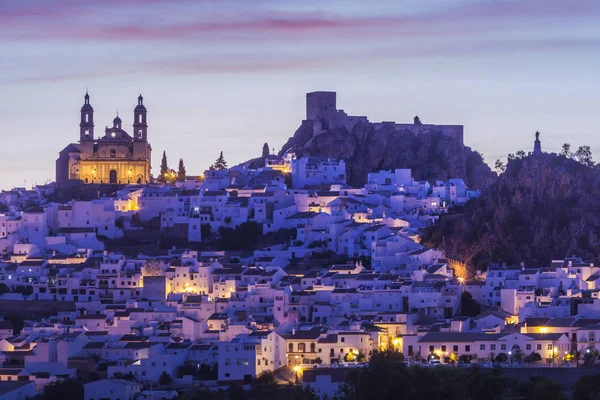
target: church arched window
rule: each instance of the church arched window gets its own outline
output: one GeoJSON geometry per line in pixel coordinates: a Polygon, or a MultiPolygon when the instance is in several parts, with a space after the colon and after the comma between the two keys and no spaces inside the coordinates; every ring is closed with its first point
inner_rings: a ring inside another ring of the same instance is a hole
{"type": "Polygon", "coordinates": [[[142,116],[140,113],[139,118],[139,123],[142,123],[142,116]]]}
{"type": "Polygon", "coordinates": [[[110,154],[110,158],[116,158],[116,151],[115,149],[111,149],[110,154]]]}
{"type": "Polygon", "coordinates": [[[86,114],[86,122],[89,122],[89,114],[86,114]]]}
{"type": "Polygon", "coordinates": [[[86,129],[85,132],[85,136],[89,136],[89,129],[86,129]]]}
{"type": "Polygon", "coordinates": [[[143,132],[142,130],[138,130],[138,136],[139,138],[143,138],[143,132]]]}

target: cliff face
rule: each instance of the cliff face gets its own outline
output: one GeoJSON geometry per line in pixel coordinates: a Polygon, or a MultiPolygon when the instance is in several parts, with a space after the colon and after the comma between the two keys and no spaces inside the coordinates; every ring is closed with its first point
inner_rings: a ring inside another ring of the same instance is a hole
{"type": "Polygon", "coordinates": [[[350,133],[344,128],[331,129],[313,138],[311,124],[304,123],[282,148],[281,154],[292,147],[298,156],[325,156],[345,160],[347,168],[347,183],[353,186],[361,186],[366,182],[367,174],[373,171],[400,168],[410,168],[413,172],[413,177],[418,180],[446,180],[450,178],[463,178],[469,187],[480,188],[487,186],[495,179],[495,175],[483,161],[478,153],[460,145],[457,141],[434,130],[425,135],[416,135],[409,131],[397,131],[391,126],[376,128],[370,123],[357,124],[350,133]]]}
{"type": "Polygon", "coordinates": [[[532,266],[549,263],[553,259],[561,259],[566,256],[575,255],[589,259],[597,259],[600,252],[600,169],[583,166],[575,161],[556,155],[544,154],[537,157],[528,157],[509,161],[506,172],[484,191],[479,199],[470,203],[464,208],[441,218],[435,227],[428,229],[423,236],[424,241],[430,245],[444,248],[448,257],[467,262],[475,267],[484,268],[494,262],[515,264],[523,261],[532,266]]]}

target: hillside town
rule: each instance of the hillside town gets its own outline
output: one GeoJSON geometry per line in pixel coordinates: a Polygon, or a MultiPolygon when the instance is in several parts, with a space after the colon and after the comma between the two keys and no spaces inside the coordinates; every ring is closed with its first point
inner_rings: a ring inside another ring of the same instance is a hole
{"type": "Polygon", "coordinates": [[[361,368],[374,352],[397,351],[411,364],[479,364],[572,366],[598,356],[595,336],[600,327],[600,268],[575,256],[545,266],[490,265],[487,271],[471,271],[468,266],[446,258],[443,251],[420,244],[420,230],[436,223],[439,217],[479,196],[479,191],[468,188],[461,178],[431,183],[413,180],[410,169],[371,172],[363,188],[347,186],[344,161],[285,153],[283,157],[268,155],[262,168],[207,169],[201,178],[192,178],[169,184],[130,184],[95,200],[58,203],[51,199],[60,188],[53,184],[1,192],[0,201],[4,210],[0,217],[0,299],[5,315],[0,324],[0,380],[19,382],[19,390],[32,396],[50,382],[68,377],[90,380],[85,386],[86,399],[103,398],[107,391],[127,395],[161,390],[164,396],[175,395],[172,384],[182,389],[199,383],[215,387],[248,383],[265,371],[272,371],[279,381],[307,384],[319,395],[335,395],[342,368],[361,368]],[[201,248],[204,240],[219,246],[218,236],[237,231],[283,239],[255,248],[201,248]],[[15,318],[9,307],[30,300],[40,303],[74,305],[46,315],[15,318]],[[153,254],[113,250],[114,244],[136,240],[154,230],[153,254]],[[160,250],[163,237],[174,238],[183,245],[160,250]]]}

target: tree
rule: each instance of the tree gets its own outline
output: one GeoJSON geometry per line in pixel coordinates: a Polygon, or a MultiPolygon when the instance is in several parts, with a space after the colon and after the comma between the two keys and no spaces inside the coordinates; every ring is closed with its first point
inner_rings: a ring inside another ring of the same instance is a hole
{"type": "Polygon", "coordinates": [[[559,383],[554,380],[544,377],[535,377],[519,385],[519,392],[525,399],[538,400],[566,400],[566,398],[559,383]]]}
{"type": "Polygon", "coordinates": [[[164,372],[160,375],[159,380],[159,385],[165,386],[163,385],[169,385],[172,383],[172,379],[170,375],[165,372],[164,372]]]}
{"type": "Polygon", "coordinates": [[[536,363],[542,360],[542,358],[540,354],[536,352],[532,352],[532,353],[525,357],[524,360],[527,363],[536,363]]]}
{"type": "Polygon", "coordinates": [[[274,375],[271,371],[267,370],[260,373],[253,381],[251,390],[255,398],[274,398],[273,392],[276,390],[277,386],[276,380],[274,375]]]}
{"type": "Polygon", "coordinates": [[[576,152],[574,154],[575,159],[582,164],[586,166],[591,167],[595,164],[592,160],[592,154],[590,146],[586,145],[582,146],[580,146],[576,152]]]}
{"type": "Polygon", "coordinates": [[[561,148],[561,152],[558,154],[560,155],[567,158],[572,158],[573,155],[572,154],[570,151],[570,144],[568,143],[564,143],[561,148]]]}
{"type": "Polygon", "coordinates": [[[593,375],[585,375],[578,379],[575,385],[574,391],[572,395],[572,400],[594,400],[600,398],[600,374],[593,375]]]}
{"type": "Polygon", "coordinates": [[[270,155],[270,151],[268,143],[264,143],[262,151],[262,157],[265,158],[269,156],[270,155]]]}
{"type": "Polygon", "coordinates": [[[495,358],[495,362],[500,363],[508,361],[508,357],[507,354],[503,353],[499,353],[495,358]]]}
{"type": "Polygon", "coordinates": [[[10,292],[10,291],[9,287],[5,284],[4,283],[0,283],[0,295],[10,292]]]}
{"type": "Polygon", "coordinates": [[[314,363],[316,364],[320,364],[319,365],[323,363],[322,359],[319,357],[318,357],[314,359],[314,363]]]}
{"type": "Polygon", "coordinates": [[[31,295],[33,292],[33,288],[32,286],[28,286],[18,285],[15,289],[15,293],[19,293],[25,296],[31,295]]]}
{"type": "Polygon", "coordinates": [[[223,151],[221,151],[219,156],[215,162],[212,167],[212,169],[217,170],[226,170],[228,166],[226,161],[224,158],[223,151]]]}
{"type": "Polygon", "coordinates": [[[160,174],[159,178],[158,178],[160,182],[166,182],[168,175],[169,170],[167,160],[166,151],[163,151],[163,154],[160,169],[160,174]]]}
{"type": "Polygon", "coordinates": [[[465,316],[469,316],[473,317],[478,315],[480,312],[480,304],[474,300],[472,296],[468,291],[464,291],[461,295],[460,303],[461,303],[460,310],[461,308],[461,315],[465,316]]]}
{"type": "Polygon", "coordinates": [[[77,400],[80,399],[84,399],[84,388],[83,384],[69,378],[70,379],[63,379],[54,381],[44,386],[43,393],[44,393],[43,400],[56,400],[73,399],[77,400]]]}
{"type": "Polygon", "coordinates": [[[499,159],[497,159],[495,163],[495,168],[498,174],[504,173],[506,169],[506,165],[504,162],[499,159]]]}
{"type": "Polygon", "coordinates": [[[177,178],[179,180],[185,180],[186,178],[186,169],[182,158],[180,158],[178,167],[177,178]]]}

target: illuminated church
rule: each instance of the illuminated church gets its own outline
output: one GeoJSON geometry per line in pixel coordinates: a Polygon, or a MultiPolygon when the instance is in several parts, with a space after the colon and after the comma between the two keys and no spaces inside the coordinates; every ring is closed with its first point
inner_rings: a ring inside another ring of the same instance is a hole
{"type": "Polygon", "coordinates": [[[151,147],[147,139],[147,111],[143,103],[143,96],[139,96],[137,105],[134,110],[133,134],[129,135],[122,127],[122,120],[117,116],[113,121],[112,127],[106,127],[104,136],[94,139],[94,111],[90,103],[90,95],[86,92],[84,104],[81,109],[80,136],[79,143],[71,143],[60,152],[56,164],[56,179],[58,184],[79,180],[85,183],[108,184],[149,183],[151,178],[150,172],[151,166],[151,147]]]}

